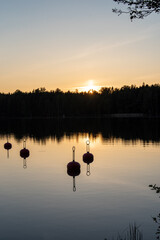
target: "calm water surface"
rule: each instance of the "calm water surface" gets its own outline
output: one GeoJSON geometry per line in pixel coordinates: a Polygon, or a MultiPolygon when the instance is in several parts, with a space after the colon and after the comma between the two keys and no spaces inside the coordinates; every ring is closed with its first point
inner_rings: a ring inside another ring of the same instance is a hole
{"type": "MultiPolygon", "coordinates": [[[[114,128],[107,135],[99,128],[95,133],[95,128],[87,130],[83,128],[71,131],[71,128],[67,127],[64,129],[63,134],[59,134],[63,127],[57,128],[53,123],[52,130],[48,128],[48,132],[57,131],[57,135],[52,133],[47,135],[43,133],[43,127],[48,125],[47,123],[40,126],[35,125],[31,130],[25,122],[25,131],[16,130],[9,126],[9,130],[1,129],[0,142],[0,188],[1,192],[0,197],[0,239],[5,240],[27,240],[31,239],[36,240],[61,240],[65,239],[74,240],[103,240],[111,237],[123,232],[129,224],[135,222],[139,225],[145,240],[154,239],[157,228],[157,226],[153,221],[152,216],[157,216],[160,212],[160,200],[158,194],[150,190],[148,185],[156,183],[160,187],[160,151],[159,130],[155,129],[156,134],[155,138],[150,136],[154,136],[154,129],[155,125],[152,126],[153,134],[145,139],[142,133],[139,136],[132,138],[130,133],[120,134],[122,125],[126,127],[126,123],[122,123],[114,128]],[[81,171],[80,175],[76,177],[76,192],[73,192],[73,178],[67,174],[67,166],[68,162],[72,161],[72,147],[76,146],[75,158],[81,165],[81,171]],[[94,160],[90,166],[91,176],[86,176],[86,164],[82,161],[82,157],[86,150],[86,140],[90,139],[90,150],[94,156],[94,160]],[[25,161],[20,157],[19,153],[23,146],[23,139],[26,138],[27,147],[30,151],[30,156],[25,161]],[[9,134],[9,140],[12,144],[12,148],[9,152],[9,158],[7,158],[7,152],[3,147],[9,134]],[[38,137],[35,133],[41,130],[42,133],[38,137]],[[23,168],[23,164],[27,164],[27,168],[23,168]]],[[[133,129],[133,125],[131,124],[129,129],[133,129]]]]}

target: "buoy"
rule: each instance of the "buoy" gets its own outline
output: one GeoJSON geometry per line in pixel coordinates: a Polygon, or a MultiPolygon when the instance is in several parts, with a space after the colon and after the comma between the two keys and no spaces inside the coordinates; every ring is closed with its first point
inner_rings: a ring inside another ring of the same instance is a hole
{"type": "Polygon", "coordinates": [[[4,148],[7,150],[10,150],[12,148],[12,144],[8,142],[4,144],[4,148]]]}
{"type": "Polygon", "coordinates": [[[9,159],[9,151],[12,147],[12,144],[8,142],[8,135],[7,137],[7,141],[4,145],[4,149],[8,150],[7,151],[7,156],[9,159]]]}
{"type": "Polygon", "coordinates": [[[23,149],[20,150],[20,156],[24,159],[23,163],[23,167],[24,169],[28,167],[27,166],[26,158],[28,158],[30,154],[29,150],[26,148],[26,142],[24,138],[23,145],[23,149]]]}
{"type": "Polygon", "coordinates": [[[88,139],[86,142],[86,152],[83,156],[83,162],[87,164],[87,170],[86,174],[88,177],[91,173],[90,172],[90,162],[91,164],[94,160],[94,157],[92,153],[88,152],[90,151],[90,143],[88,139]]]}
{"type": "Polygon", "coordinates": [[[74,145],[72,149],[73,153],[73,161],[68,163],[67,166],[67,173],[68,175],[73,177],[73,190],[75,193],[76,189],[76,186],[75,177],[79,175],[81,171],[80,170],[81,167],[79,163],[75,161],[75,148],[74,145]]]}
{"type": "Polygon", "coordinates": [[[20,156],[23,158],[25,158],[29,157],[29,150],[24,148],[24,150],[23,148],[20,152],[20,156]]]}

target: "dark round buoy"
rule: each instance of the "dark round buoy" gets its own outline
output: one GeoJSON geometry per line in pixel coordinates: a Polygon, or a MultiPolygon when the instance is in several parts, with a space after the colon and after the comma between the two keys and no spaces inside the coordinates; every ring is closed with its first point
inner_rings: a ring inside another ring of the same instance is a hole
{"type": "Polygon", "coordinates": [[[73,191],[76,191],[76,188],[75,177],[79,175],[81,171],[80,170],[81,167],[79,163],[75,161],[75,147],[72,148],[73,152],[73,161],[68,163],[67,166],[67,173],[68,175],[73,177],[73,191]]]}
{"type": "Polygon", "coordinates": [[[12,144],[8,142],[8,135],[7,137],[7,141],[4,145],[4,149],[8,150],[7,151],[7,156],[9,159],[9,151],[12,147],[12,144]]]}
{"type": "Polygon", "coordinates": [[[23,149],[21,149],[20,154],[20,155],[22,158],[26,158],[29,157],[29,150],[25,148],[23,149]]]}
{"type": "Polygon", "coordinates": [[[80,173],[80,164],[78,162],[72,161],[73,162],[69,162],[67,166],[67,172],[69,176],[75,177],[79,175],[80,173]]]}
{"type": "Polygon", "coordinates": [[[83,156],[83,159],[84,163],[90,164],[91,163],[94,161],[94,158],[92,153],[87,152],[87,154],[86,152],[83,156]]]}
{"type": "Polygon", "coordinates": [[[12,144],[8,142],[4,144],[4,148],[7,150],[10,150],[12,148],[12,144]]]}
{"type": "Polygon", "coordinates": [[[28,158],[30,154],[29,150],[26,148],[26,142],[24,139],[23,145],[23,149],[20,150],[20,156],[24,159],[23,162],[23,167],[24,169],[28,167],[27,166],[26,158],[28,158]]]}
{"type": "Polygon", "coordinates": [[[90,143],[87,139],[86,144],[86,151],[87,151],[83,156],[83,162],[87,164],[87,172],[86,173],[88,177],[90,174],[90,162],[91,164],[94,160],[94,157],[92,153],[89,152],[90,149],[89,148],[90,143]]]}

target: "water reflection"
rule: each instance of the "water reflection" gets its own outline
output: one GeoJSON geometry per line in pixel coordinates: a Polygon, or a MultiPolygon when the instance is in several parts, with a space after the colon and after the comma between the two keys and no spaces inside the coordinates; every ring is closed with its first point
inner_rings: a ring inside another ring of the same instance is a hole
{"type": "Polygon", "coordinates": [[[94,138],[100,135],[104,142],[113,142],[117,139],[122,139],[125,144],[129,144],[131,140],[132,144],[134,144],[139,140],[146,144],[150,142],[155,144],[159,144],[160,138],[160,119],[156,119],[150,118],[147,119],[143,118],[135,119],[137,118],[125,119],[118,119],[114,118],[110,119],[106,118],[102,119],[98,119],[74,118],[68,119],[20,119],[9,121],[11,120],[0,120],[1,127],[0,131],[0,135],[5,135],[6,133],[13,134],[18,141],[24,138],[24,136],[31,138],[38,142],[41,142],[42,144],[46,144],[46,140],[50,138],[60,143],[66,136],[69,140],[75,136],[78,138],[87,133],[94,138]]]}
{"type": "Polygon", "coordinates": [[[80,171],[81,173],[80,169],[81,167],[79,163],[75,161],[75,149],[74,145],[72,149],[73,153],[73,161],[68,163],[67,166],[67,173],[68,175],[73,177],[73,190],[75,193],[76,189],[76,182],[75,177],[80,175],[80,171]]]}
{"type": "Polygon", "coordinates": [[[86,175],[89,176],[90,176],[91,172],[90,171],[90,164],[94,161],[94,157],[92,153],[90,153],[90,142],[88,139],[86,142],[86,152],[83,156],[83,162],[87,164],[87,170],[86,175]]]}
{"type": "MultiPolygon", "coordinates": [[[[40,126],[40,122],[27,120],[16,134],[16,128],[9,128],[10,140],[14,147],[9,157],[14,161],[6,161],[6,152],[3,150],[0,156],[0,177],[1,199],[0,203],[1,213],[0,217],[1,227],[1,238],[5,240],[14,239],[19,240],[38,239],[69,239],[84,240],[88,240],[88,235],[92,240],[103,239],[106,237],[109,239],[125,229],[129,223],[136,221],[137,225],[141,225],[145,240],[153,239],[155,228],[154,224],[150,216],[159,211],[159,201],[155,202],[155,198],[151,199],[152,193],[146,189],[147,182],[158,182],[160,165],[159,158],[159,146],[157,147],[155,143],[159,144],[158,137],[159,128],[156,123],[149,127],[149,139],[140,135],[144,130],[141,124],[142,130],[136,137],[127,133],[128,127],[126,127],[125,137],[120,132],[121,123],[115,121],[113,125],[109,120],[104,121],[98,120],[79,123],[79,119],[68,123],[62,121],[59,126],[54,124],[54,121],[43,120],[40,126]],[[28,156],[22,155],[24,168],[27,166],[27,156],[32,160],[32,167],[28,171],[24,171],[19,163],[19,158],[22,140],[26,135],[27,143],[23,141],[23,149],[33,150],[31,155],[29,151],[28,156]],[[90,162],[91,168],[91,173],[90,177],[86,177],[86,166],[89,163],[83,163],[84,148],[86,143],[86,139],[90,139],[91,143],[91,153],[88,144],[86,151],[94,155],[90,162]],[[146,144],[148,140],[155,144],[144,147],[140,143],[141,139],[145,139],[146,144]],[[75,148],[72,149],[73,159],[70,159],[71,149],[72,146],[76,146],[76,160],[75,157],[75,148]],[[73,191],[77,189],[76,194],[71,194],[72,190],[72,180],[73,182],[73,191]],[[108,130],[108,140],[103,136],[107,136],[107,128],[108,130]],[[69,124],[73,122],[73,130],[69,124]],[[39,144],[40,141],[47,144],[39,144]],[[135,147],[133,144],[134,140],[136,143],[135,147]],[[157,138],[156,135],[155,130],[157,130],[157,138]],[[114,144],[111,143],[114,138],[114,144]]],[[[4,145],[6,133],[2,127],[1,131],[0,146],[4,145]]],[[[132,127],[132,123],[123,122],[125,129],[125,124],[132,127]]],[[[133,129],[138,130],[140,126],[133,126],[133,129]]],[[[24,121],[19,120],[17,124],[24,121]]]]}
{"type": "Polygon", "coordinates": [[[23,149],[20,150],[20,155],[23,159],[23,168],[26,169],[27,167],[27,162],[26,158],[28,158],[30,154],[29,150],[26,148],[26,141],[24,138],[23,145],[23,149]]]}

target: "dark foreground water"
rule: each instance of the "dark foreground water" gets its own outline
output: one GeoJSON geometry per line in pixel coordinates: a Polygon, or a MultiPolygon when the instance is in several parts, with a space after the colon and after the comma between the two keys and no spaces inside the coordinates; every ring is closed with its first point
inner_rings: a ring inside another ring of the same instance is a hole
{"type": "Polygon", "coordinates": [[[104,240],[106,237],[110,239],[118,233],[123,233],[130,223],[136,222],[142,232],[145,240],[155,239],[155,234],[159,225],[155,223],[152,218],[157,216],[160,212],[160,200],[159,195],[155,191],[151,191],[148,185],[156,183],[160,187],[160,124],[159,120],[153,119],[105,119],[101,120],[91,119],[43,120],[5,120],[1,121],[0,136],[0,239],[5,240],[64,240],[104,240]],[[75,160],[81,164],[81,171],[80,175],[76,177],[76,192],[73,191],[73,178],[67,174],[67,166],[68,162],[72,161],[72,147],[75,146],[75,160]],[[90,165],[90,176],[86,175],[87,164],[82,161],[82,157],[86,150],[86,140],[90,139],[90,151],[94,156],[94,160],[90,165]],[[19,153],[23,146],[23,141],[24,137],[30,153],[29,157],[25,159],[21,158],[19,153]],[[3,148],[4,144],[7,140],[7,135],[9,136],[8,140],[12,143],[12,148],[9,152],[9,159],[7,156],[7,151],[3,148]]]}

